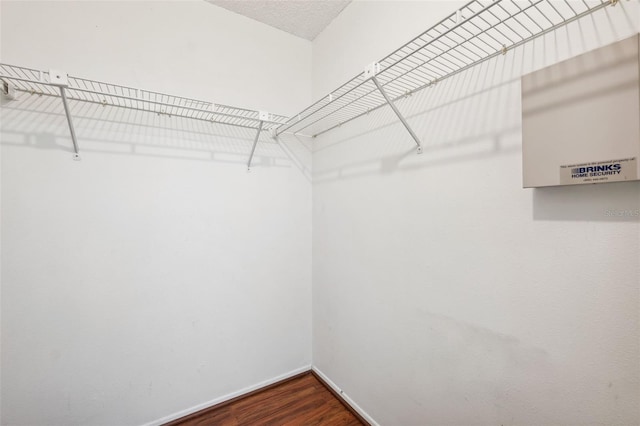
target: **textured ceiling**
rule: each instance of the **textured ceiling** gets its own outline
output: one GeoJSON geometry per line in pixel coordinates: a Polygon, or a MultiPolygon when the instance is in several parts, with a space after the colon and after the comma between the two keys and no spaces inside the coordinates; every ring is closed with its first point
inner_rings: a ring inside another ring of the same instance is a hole
{"type": "Polygon", "coordinates": [[[352,0],[205,0],[210,3],[290,33],[308,40],[313,40],[352,0]]]}

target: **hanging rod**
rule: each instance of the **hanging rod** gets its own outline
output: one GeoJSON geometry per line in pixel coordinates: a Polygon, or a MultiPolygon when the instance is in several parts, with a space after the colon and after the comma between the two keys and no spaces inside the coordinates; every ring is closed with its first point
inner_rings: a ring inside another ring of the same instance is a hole
{"type": "Polygon", "coordinates": [[[421,143],[393,102],[399,100],[497,56],[506,54],[510,50],[608,6],[615,6],[618,0],[598,0],[594,1],[576,0],[473,0],[373,65],[376,71],[371,73],[371,65],[362,73],[354,77],[329,94],[279,125],[273,132],[277,135],[286,132],[297,133],[306,130],[316,137],[387,105],[391,106],[420,148],[421,143]]]}
{"type": "MultiPolygon", "coordinates": [[[[271,131],[287,121],[287,117],[280,115],[230,106],[135,88],[76,77],[69,76],[61,71],[44,71],[12,65],[0,63],[0,78],[7,93],[10,89],[12,93],[20,92],[32,95],[57,97],[61,98],[67,118],[75,153],[74,158],[79,160],[79,150],[68,100],[154,113],[164,116],[186,118],[228,125],[262,131],[271,131]]],[[[254,144],[251,155],[253,158],[254,144]]]]}

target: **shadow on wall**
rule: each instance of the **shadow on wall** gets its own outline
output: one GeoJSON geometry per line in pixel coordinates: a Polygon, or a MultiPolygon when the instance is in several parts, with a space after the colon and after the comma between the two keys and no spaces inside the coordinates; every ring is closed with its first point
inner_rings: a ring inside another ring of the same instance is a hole
{"type": "Polygon", "coordinates": [[[358,162],[343,163],[327,168],[315,166],[313,182],[318,183],[379,173],[387,174],[449,164],[502,154],[513,154],[521,151],[520,85],[518,71],[524,67],[525,55],[522,48],[506,56],[493,59],[396,102],[398,107],[422,142],[423,154],[416,155],[416,145],[387,105],[324,136],[314,151],[320,160],[332,150],[340,155],[350,152],[349,145],[359,145],[358,162]]]}
{"type": "MultiPolygon", "coordinates": [[[[177,117],[162,116],[146,112],[73,101],[69,101],[81,155],[85,153],[94,153],[141,156],[230,163],[246,166],[255,136],[255,130],[177,117]]],[[[1,97],[2,145],[44,150],[73,151],[64,109],[59,98],[20,93],[16,101],[1,97]]],[[[310,179],[311,149],[309,140],[291,135],[283,135],[276,140],[272,139],[267,131],[263,131],[260,136],[251,167],[290,167],[293,163],[309,181],[310,179]]]]}
{"type": "Polygon", "coordinates": [[[519,91],[519,79],[505,79],[502,74],[519,58],[515,55],[483,63],[465,72],[396,102],[398,107],[422,142],[423,154],[417,155],[415,143],[388,106],[384,107],[318,138],[319,142],[314,151],[319,160],[314,170],[314,184],[380,173],[387,174],[476,159],[501,153],[520,153],[520,123],[518,95],[519,91]],[[329,167],[317,166],[325,155],[355,158],[360,160],[353,162],[343,162],[339,159],[329,167]]]}
{"type": "MultiPolygon", "coordinates": [[[[637,32],[636,19],[630,15],[630,11],[621,7],[614,11],[606,9],[597,18],[593,16],[570,24],[472,68],[400,100],[396,104],[422,142],[423,154],[417,156],[414,142],[387,105],[318,137],[314,151],[314,180],[316,184],[377,174],[388,174],[521,152],[521,131],[522,125],[520,91],[520,79],[523,75],[620,39],[637,32]]],[[[323,129],[314,128],[313,134],[323,129]]]]}
{"type": "Polygon", "coordinates": [[[543,188],[537,188],[533,190],[533,220],[560,220],[575,221],[640,222],[640,181],[635,182],[620,182],[589,185],[579,185],[543,188]]]}

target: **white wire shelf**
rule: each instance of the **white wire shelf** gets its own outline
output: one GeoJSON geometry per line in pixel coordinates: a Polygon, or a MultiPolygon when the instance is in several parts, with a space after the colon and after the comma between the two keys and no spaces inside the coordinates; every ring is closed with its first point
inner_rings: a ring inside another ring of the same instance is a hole
{"type": "MultiPolygon", "coordinates": [[[[287,117],[270,113],[266,115],[257,111],[230,106],[135,88],[76,77],[68,76],[68,82],[64,89],[68,100],[118,107],[170,116],[181,117],[253,129],[269,130],[285,122],[287,117]]],[[[61,97],[60,85],[52,82],[49,72],[7,64],[0,64],[0,81],[12,85],[14,90],[35,95],[61,97]]]]}
{"type": "Polygon", "coordinates": [[[506,54],[509,50],[615,3],[619,0],[516,0],[473,0],[412,40],[378,62],[379,68],[358,75],[276,128],[276,134],[305,132],[315,137],[389,104],[418,144],[418,152],[422,152],[420,142],[393,103],[400,99],[499,55],[506,54]]]}

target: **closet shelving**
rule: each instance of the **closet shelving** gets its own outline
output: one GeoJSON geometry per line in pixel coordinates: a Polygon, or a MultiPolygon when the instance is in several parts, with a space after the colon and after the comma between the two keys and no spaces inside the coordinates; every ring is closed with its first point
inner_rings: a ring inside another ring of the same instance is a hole
{"type": "Polygon", "coordinates": [[[497,56],[507,54],[511,49],[609,6],[615,6],[619,0],[472,0],[461,8],[381,60],[370,65],[360,74],[294,116],[288,117],[156,92],[76,77],[53,71],[43,71],[0,63],[0,77],[5,95],[15,91],[35,95],[60,97],[64,106],[75,151],[75,158],[79,158],[79,150],[68,100],[111,106],[248,128],[256,131],[247,166],[250,167],[260,133],[265,130],[276,136],[286,133],[320,135],[387,105],[391,107],[415,141],[421,153],[421,142],[394,103],[399,100],[497,56]]]}
{"type": "MultiPolygon", "coordinates": [[[[68,120],[75,153],[75,158],[79,160],[79,148],[73,125],[72,113],[69,106],[69,100],[149,112],[169,117],[180,117],[252,129],[256,131],[253,147],[250,155],[252,158],[260,132],[273,129],[287,120],[285,116],[230,106],[130,87],[82,78],[69,76],[65,73],[51,70],[45,71],[0,63],[0,76],[5,94],[48,96],[61,98],[68,120]]],[[[246,165],[251,165],[251,157],[246,165]]]]}
{"type": "Polygon", "coordinates": [[[418,145],[418,152],[421,153],[421,143],[394,103],[399,100],[497,56],[507,54],[509,50],[606,7],[615,6],[618,0],[515,0],[495,0],[491,1],[473,0],[412,40],[378,62],[370,65],[364,71],[276,128],[275,134],[304,132],[315,137],[387,105],[391,106],[418,145]]]}

